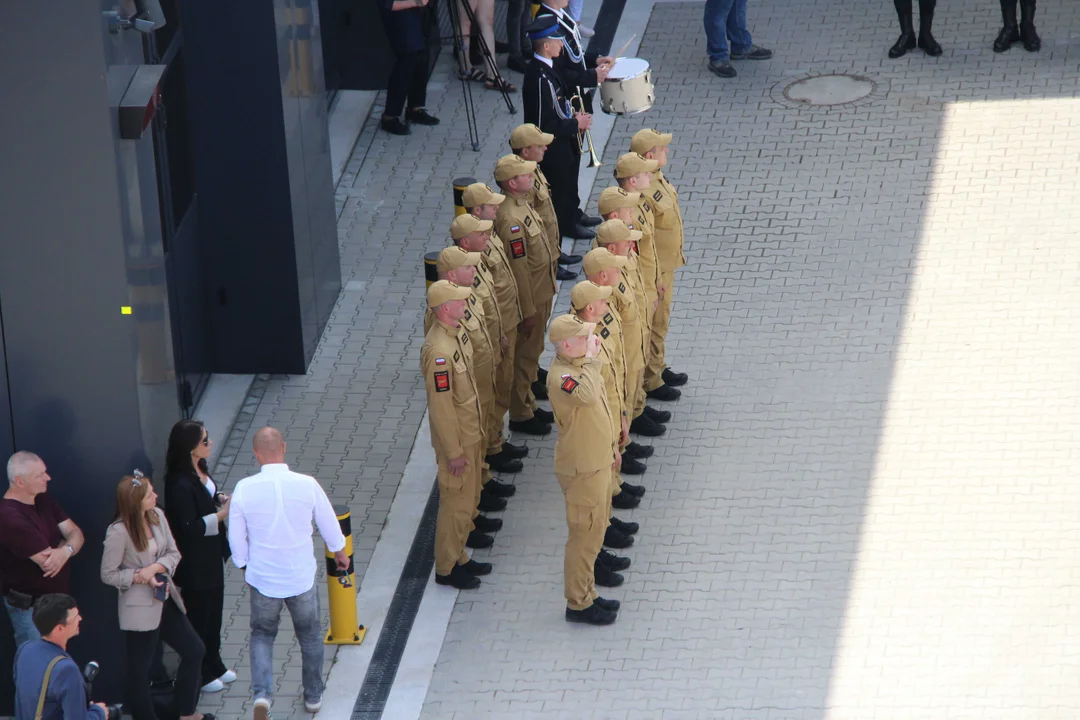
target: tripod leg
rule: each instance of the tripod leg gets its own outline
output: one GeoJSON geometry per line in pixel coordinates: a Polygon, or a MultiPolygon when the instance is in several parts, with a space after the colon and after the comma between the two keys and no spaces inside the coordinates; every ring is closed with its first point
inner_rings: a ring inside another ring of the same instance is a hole
{"type": "MultiPolygon", "coordinates": [[[[473,151],[479,151],[480,147],[477,124],[475,116],[475,109],[471,92],[471,84],[463,73],[460,77],[462,86],[469,137],[473,151]]],[[[459,4],[458,0],[450,0],[449,14],[454,35],[455,48],[463,47],[461,22],[458,12],[459,4]]],[[[468,5],[459,5],[469,11],[468,5]]]]}
{"type": "MultiPolygon", "coordinates": [[[[484,38],[482,33],[477,35],[476,40],[480,48],[486,64],[500,91],[507,106],[508,110],[511,114],[516,113],[516,108],[509,95],[506,89],[498,69],[497,63],[491,50],[484,38]]],[[[466,15],[470,16],[471,23],[476,24],[476,18],[471,7],[467,3],[460,6],[464,8],[466,15]]]]}

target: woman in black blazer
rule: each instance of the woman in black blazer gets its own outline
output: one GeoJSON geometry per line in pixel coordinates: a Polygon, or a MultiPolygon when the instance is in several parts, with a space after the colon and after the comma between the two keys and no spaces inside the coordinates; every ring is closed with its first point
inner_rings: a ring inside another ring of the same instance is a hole
{"type": "Polygon", "coordinates": [[[230,555],[225,524],[229,511],[229,497],[220,492],[208,472],[207,459],[210,454],[210,439],[201,422],[183,419],[171,429],[166,459],[165,494],[165,512],[182,558],[173,576],[187,608],[187,617],[207,648],[202,663],[201,683],[203,692],[217,692],[236,679],[236,674],[222,663],[220,654],[225,575],[224,563],[230,555]]]}

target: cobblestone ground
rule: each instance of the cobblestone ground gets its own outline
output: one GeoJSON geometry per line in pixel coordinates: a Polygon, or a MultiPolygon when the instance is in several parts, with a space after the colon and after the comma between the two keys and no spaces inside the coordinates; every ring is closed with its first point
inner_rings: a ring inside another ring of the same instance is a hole
{"type": "MultiPolygon", "coordinates": [[[[369,117],[337,189],[338,222],[344,289],[306,376],[259,377],[218,465],[215,476],[229,487],[257,470],[250,449],[254,431],[268,423],[283,431],[288,445],[288,461],[295,470],[317,476],[335,503],[349,505],[353,514],[355,562],[358,580],[363,576],[387,516],[426,407],[423,386],[418,370],[424,300],[423,253],[447,246],[452,210],[452,179],[468,175],[494,183],[491,171],[521,113],[519,95],[516,115],[510,115],[498,94],[472,85],[482,149],[474,153],[468,144],[461,84],[451,80],[448,53],[443,52],[431,81],[428,109],[444,122],[436,128],[416,128],[412,136],[400,139],[378,131],[369,117]]],[[[237,669],[240,679],[224,693],[203,695],[199,709],[226,719],[250,716],[248,639],[250,602],[240,572],[230,567],[227,589],[223,653],[227,664],[237,669]]],[[[273,711],[275,720],[312,717],[304,711],[300,688],[300,650],[285,612],[275,651],[278,682],[273,711]]],[[[319,586],[326,609],[325,578],[320,558],[319,586]]],[[[327,647],[326,668],[331,666],[336,651],[327,647]]],[[[381,113],[382,96],[371,116],[377,120],[381,113]]],[[[520,75],[511,72],[510,80],[520,83],[520,75]]]]}
{"type": "Polygon", "coordinates": [[[739,79],[721,82],[705,69],[701,3],[656,4],[640,52],[653,65],[659,104],[643,117],[618,121],[603,160],[612,164],[632,133],[647,123],[676,133],[670,177],[682,192],[689,265],[678,274],[668,361],[692,377],[643,479],[649,491],[638,511],[617,513],[642,524],[624,587],[604,593],[624,603],[619,621],[611,628],[568,626],[562,618],[561,553],[565,530],[562,498],[551,471],[554,438],[536,442],[493,549],[475,554],[496,567],[479,591],[460,593],[422,715],[439,720],[485,718],[1075,718],[1077,713],[1079,490],[1073,478],[1080,424],[1080,258],[1078,198],[1080,5],[1040,2],[1041,54],[990,51],[999,20],[996,2],[940,2],[936,34],[947,50],[942,58],[885,59],[896,32],[891,2],[755,0],[748,10],[756,41],[777,51],[773,61],[738,64],[739,79]],[[862,74],[878,84],[873,97],[851,106],[812,110],[783,99],[782,87],[801,76],[839,72],[862,74]]]}

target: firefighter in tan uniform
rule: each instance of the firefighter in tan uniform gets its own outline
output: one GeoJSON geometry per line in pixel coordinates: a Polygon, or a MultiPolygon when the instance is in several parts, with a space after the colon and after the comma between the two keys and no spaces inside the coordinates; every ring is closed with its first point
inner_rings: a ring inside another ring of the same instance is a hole
{"type": "MultiPolygon", "coordinates": [[[[655,307],[649,318],[650,328],[661,289],[659,267],[656,254],[654,234],[654,215],[652,206],[644,192],[648,190],[651,182],[651,171],[647,169],[653,165],[631,152],[620,157],[616,164],[615,175],[620,190],[628,194],[637,196],[636,207],[628,214],[619,209],[616,217],[625,221],[630,227],[641,231],[643,236],[636,246],[639,257],[639,266],[649,303],[655,307]]],[[[609,200],[613,200],[612,188],[608,188],[601,195],[607,192],[609,200]]],[[[611,213],[605,214],[601,211],[605,219],[611,219],[611,213]]]]}
{"type": "Polygon", "coordinates": [[[435,451],[440,498],[436,523],[435,552],[436,583],[463,589],[473,589],[480,585],[478,576],[490,573],[492,565],[471,560],[464,548],[473,525],[475,503],[474,487],[479,484],[483,461],[482,415],[473,364],[473,346],[461,322],[469,308],[472,290],[441,279],[427,290],[428,305],[434,319],[422,345],[420,367],[425,383],[432,445],[435,451]]]}
{"type": "MultiPolygon", "coordinates": [[[[580,263],[582,259],[581,255],[563,253],[561,249],[561,239],[554,207],[550,193],[550,185],[540,166],[548,147],[554,139],[555,135],[543,132],[531,122],[517,126],[512,132],[510,138],[510,146],[514,153],[526,160],[538,163],[534,174],[532,202],[544,222],[547,233],[560,266],[580,263]]],[[[562,281],[575,279],[578,273],[559,267],[557,273],[556,279],[562,281]]]]}
{"type": "Polygon", "coordinates": [[[553,417],[549,411],[538,408],[530,387],[537,377],[538,362],[543,350],[543,338],[556,290],[555,272],[556,264],[551,246],[544,233],[542,220],[529,201],[536,164],[514,155],[506,155],[496,163],[495,177],[507,198],[498,208],[494,229],[502,240],[517,284],[522,317],[515,348],[514,373],[510,401],[510,430],[543,437],[550,432],[553,417]]]}
{"type": "MultiPolygon", "coordinates": [[[[486,442],[483,437],[486,418],[494,410],[494,355],[490,333],[487,327],[482,304],[475,290],[468,300],[468,305],[459,323],[465,331],[472,349],[472,365],[481,411],[481,442],[486,448],[486,442]]],[[[487,464],[482,461],[479,481],[472,487],[475,498],[473,512],[474,529],[469,534],[467,545],[472,548],[485,548],[493,545],[493,539],[488,533],[500,530],[503,521],[481,515],[479,511],[496,511],[505,509],[507,502],[484,489],[492,480],[487,464]]],[[[444,249],[440,254],[437,263],[437,269],[441,280],[446,280],[458,286],[473,288],[477,267],[481,259],[480,253],[467,253],[457,246],[444,249]]],[[[435,314],[429,311],[425,317],[425,334],[435,322],[435,314]]]]}
{"type": "Polygon", "coordinates": [[[451,225],[451,236],[456,244],[471,252],[482,252],[482,263],[491,274],[494,283],[496,306],[501,317],[503,333],[506,339],[503,349],[503,358],[495,370],[496,401],[495,412],[488,420],[490,429],[485,433],[489,442],[485,459],[493,469],[499,472],[518,472],[523,468],[521,459],[528,455],[527,446],[515,446],[506,441],[503,432],[503,423],[510,406],[510,396],[513,377],[514,354],[519,326],[522,318],[518,296],[518,288],[501,240],[493,231],[498,208],[506,199],[504,195],[492,192],[484,183],[475,183],[464,188],[462,199],[468,214],[457,216],[451,225]]]}
{"type": "Polygon", "coordinates": [[[653,129],[642,129],[631,138],[631,151],[657,163],[657,169],[653,174],[647,193],[655,212],[655,242],[661,282],[666,292],[660,297],[652,328],[651,348],[646,375],[645,386],[651,397],[663,399],[660,395],[673,395],[667,391],[683,385],[689,380],[685,373],[676,372],[666,365],[665,340],[669,327],[675,270],[685,265],[683,223],[676,190],[664,177],[662,170],[667,164],[672,135],[661,133],[653,129]]]}
{"type": "Polygon", "coordinates": [[[548,389],[559,430],[555,451],[555,472],[565,498],[568,535],[564,553],[564,593],[567,603],[565,614],[567,621],[607,626],[616,620],[620,602],[599,597],[596,592],[594,572],[597,555],[601,553],[609,509],[611,475],[618,462],[616,422],[612,417],[619,412],[609,401],[602,376],[601,341],[593,332],[595,326],[572,315],[563,315],[552,320],[549,337],[557,352],[548,373],[548,389]]]}

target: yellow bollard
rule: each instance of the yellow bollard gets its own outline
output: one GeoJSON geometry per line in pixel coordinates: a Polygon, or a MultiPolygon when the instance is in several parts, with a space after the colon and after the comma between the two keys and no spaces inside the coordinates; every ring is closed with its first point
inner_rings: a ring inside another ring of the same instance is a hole
{"type": "Polygon", "coordinates": [[[454,212],[455,217],[465,214],[467,211],[463,203],[463,192],[468,186],[477,182],[474,178],[467,177],[453,179],[453,190],[454,212]]]}
{"type": "Polygon", "coordinates": [[[366,626],[358,624],[357,615],[356,589],[354,585],[353,550],[351,530],[351,512],[347,507],[338,505],[334,508],[342,533],[346,539],[345,551],[351,562],[348,571],[338,571],[333,552],[324,546],[326,557],[330,623],[330,627],[325,640],[325,644],[350,645],[359,645],[366,635],[366,626]]]}
{"type": "Polygon", "coordinates": [[[425,254],[423,259],[424,265],[424,271],[426,284],[425,289],[430,288],[431,285],[438,281],[437,263],[439,252],[430,252],[425,254]]]}

